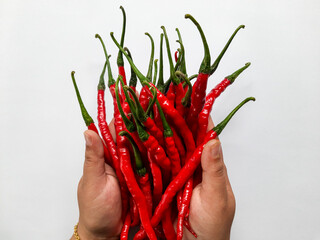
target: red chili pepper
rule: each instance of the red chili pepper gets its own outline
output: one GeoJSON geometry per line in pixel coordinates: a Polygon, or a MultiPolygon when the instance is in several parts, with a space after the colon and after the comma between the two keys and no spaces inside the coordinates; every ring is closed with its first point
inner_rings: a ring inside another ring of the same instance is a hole
{"type": "Polygon", "coordinates": [[[135,161],[135,168],[138,175],[137,177],[141,190],[144,195],[146,200],[149,217],[153,216],[152,215],[152,196],[150,182],[148,173],[147,173],[142,161],[141,156],[139,152],[138,147],[129,133],[125,131],[123,131],[118,134],[121,136],[125,136],[129,141],[132,147],[134,155],[135,161]]]}
{"type": "Polygon", "coordinates": [[[160,202],[162,194],[163,187],[162,178],[162,174],[160,169],[158,165],[155,161],[153,156],[149,151],[148,153],[148,159],[151,172],[153,181],[153,206],[155,206],[160,202]]]}
{"type": "Polygon", "coordinates": [[[190,225],[188,218],[185,218],[184,221],[183,225],[184,223],[184,225],[192,235],[196,238],[197,238],[197,235],[194,231],[190,225]]]}
{"type": "Polygon", "coordinates": [[[153,229],[151,225],[149,216],[148,215],[148,209],[146,200],[144,195],[139,187],[139,186],[135,178],[134,172],[133,172],[130,159],[130,153],[123,148],[119,148],[120,156],[120,162],[121,170],[124,175],[127,186],[129,190],[137,205],[139,212],[141,222],[145,232],[150,239],[156,240],[157,238],[153,229]]]}
{"type": "MultiPolygon", "coordinates": [[[[151,220],[152,226],[157,226],[161,220],[166,209],[168,208],[174,197],[192,175],[199,164],[200,164],[202,152],[205,144],[209,141],[216,138],[220,134],[232,117],[243,105],[249,101],[256,99],[250,97],[241,102],[224,120],[211,130],[207,133],[205,139],[203,143],[197,147],[192,156],[188,160],[174,180],[171,182],[165,191],[158,206],[156,208],[153,216],[151,220]]],[[[136,236],[139,236],[141,240],[145,235],[143,231],[139,231],[136,236]]]]}
{"type": "MultiPolygon", "coordinates": [[[[95,132],[99,135],[98,129],[96,127],[93,120],[89,114],[88,113],[85,107],[81,98],[80,93],[77,86],[74,75],[75,73],[73,70],[71,73],[73,83],[76,93],[79,104],[81,111],[83,119],[84,120],[86,125],[88,128],[88,130],[91,130],[95,132]]],[[[107,148],[104,142],[103,143],[104,151],[104,155],[106,163],[112,167],[113,167],[112,159],[108,149],[107,148]]]]}
{"type": "Polygon", "coordinates": [[[131,217],[129,212],[128,212],[125,219],[124,224],[123,224],[121,232],[120,237],[121,240],[127,240],[128,238],[130,227],[131,221],[131,217]]]}
{"type": "Polygon", "coordinates": [[[196,136],[198,122],[196,120],[204,104],[207,85],[208,76],[212,75],[217,68],[219,63],[231,42],[236,33],[242,28],[244,28],[244,24],[238,27],[218,57],[215,61],[211,67],[210,64],[211,59],[208,45],[204,34],[201,27],[197,21],[190,15],[186,13],[185,18],[189,18],[197,27],[202,39],[204,48],[204,58],[201,65],[199,70],[199,74],[195,83],[193,86],[190,109],[188,113],[187,120],[188,125],[191,126],[191,130],[194,136],[196,136]]]}
{"type": "Polygon", "coordinates": [[[131,225],[129,226],[133,227],[136,226],[140,223],[139,214],[136,203],[134,201],[131,195],[129,200],[130,202],[130,211],[131,221],[131,225]]]}
{"type": "Polygon", "coordinates": [[[162,220],[162,223],[163,231],[167,240],[175,240],[177,239],[177,235],[174,229],[171,217],[172,209],[171,204],[168,209],[165,211],[164,216],[162,220]]]}
{"type": "Polygon", "coordinates": [[[180,161],[180,157],[173,138],[173,132],[165,118],[165,116],[158,101],[156,101],[157,109],[158,107],[160,118],[161,116],[162,124],[164,129],[163,134],[165,142],[166,150],[168,156],[171,161],[171,173],[173,179],[176,175],[177,175],[181,168],[180,161]]]}
{"type": "Polygon", "coordinates": [[[197,145],[201,143],[203,140],[207,131],[208,121],[209,116],[212,109],[213,104],[215,100],[229,85],[233,83],[238,76],[247,68],[250,66],[250,63],[246,63],[244,67],[241,68],[232,74],[228,76],[214,88],[213,88],[207,96],[205,102],[205,104],[198,117],[198,127],[199,125],[197,132],[197,145]]]}
{"type": "Polygon", "coordinates": [[[188,181],[185,186],[183,193],[181,209],[180,209],[178,214],[177,229],[177,240],[181,240],[183,236],[183,223],[187,212],[189,207],[192,194],[193,186],[193,177],[189,177],[188,181]]]}
{"type": "MultiPolygon", "coordinates": [[[[99,34],[96,34],[96,39],[97,37],[100,41],[102,45],[105,54],[107,66],[108,68],[108,84],[109,90],[113,98],[115,126],[117,143],[119,148],[120,148],[121,146],[122,150],[121,152],[125,152],[129,150],[126,147],[126,140],[125,138],[118,135],[120,131],[124,130],[124,124],[118,109],[118,101],[121,105],[120,101],[121,100],[117,101],[116,96],[116,92],[119,89],[115,89],[115,81],[113,78],[110,64],[108,55],[103,41],[99,34]]],[[[127,211],[129,202],[128,197],[128,191],[125,180],[120,168],[120,164],[119,159],[115,166],[114,167],[119,181],[121,193],[122,207],[122,218],[124,221],[127,211]]],[[[108,144],[114,145],[111,143],[113,142],[114,143],[112,138],[111,136],[112,142],[108,144]]],[[[117,158],[121,157],[119,151],[119,157],[117,158]]],[[[115,158],[114,155],[113,158],[115,158]]]]}

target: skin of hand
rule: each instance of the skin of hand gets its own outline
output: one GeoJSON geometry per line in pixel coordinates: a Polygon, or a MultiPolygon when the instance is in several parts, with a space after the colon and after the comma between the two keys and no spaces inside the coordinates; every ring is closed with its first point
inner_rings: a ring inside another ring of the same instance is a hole
{"type": "MultiPolygon", "coordinates": [[[[204,148],[201,159],[201,164],[203,171],[202,178],[202,182],[194,188],[190,204],[189,219],[190,225],[197,234],[199,238],[196,238],[184,227],[184,239],[193,239],[202,240],[206,239],[221,240],[226,240],[230,239],[230,233],[235,211],[235,199],[228,177],[226,167],[223,160],[221,145],[219,139],[208,141],[204,148]]],[[[208,130],[213,128],[213,123],[211,118],[208,125],[208,130]]]]}
{"type": "MultiPolygon", "coordinates": [[[[84,132],[86,143],[85,159],[83,171],[83,175],[79,182],[78,189],[79,219],[78,230],[78,234],[81,240],[96,240],[119,239],[121,228],[123,224],[121,218],[121,197],[119,184],[114,170],[104,162],[104,152],[102,142],[99,136],[93,131],[88,130],[84,132]]],[[[71,239],[76,239],[73,235],[71,239]]]]}

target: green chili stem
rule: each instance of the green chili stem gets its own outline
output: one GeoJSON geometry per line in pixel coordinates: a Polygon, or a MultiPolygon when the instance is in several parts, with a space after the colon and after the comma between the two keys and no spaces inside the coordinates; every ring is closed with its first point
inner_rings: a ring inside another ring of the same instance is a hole
{"type": "Polygon", "coordinates": [[[158,69],[158,63],[157,65],[158,59],[155,59],[154,62],[154,66],[155,70],[153,79],[153,83],[155,86],[156,82],[157,75],[158,69]]]}
{"type": "Polygon", "coordinates": [[[164,37],[163,33],[161,33],[160,38],[160,48],[159,65],[159,76],[157,85],[156,85],[159,90],[163,93],[164,89],[164,85],[163,72],[163,37],[164,37]]]}
{"type": "MultiPolygon", "coordinates": [[[[131,69],[131,75],[129,83],[129,86],[134,87],[136,87],[137,83],[137,77],[133,69],[132,68],[133,67],[130,67],[131,69]]],[[[125,47],[124,49],[127,53],[130,58],[132,59],[132,56],[128,48],[125,47]]]]}
{"type": "Polygon", "coordinates": [[[182,52],[181,65],[179,70],[183,73],[187,75],[186,69],[185,54],[185,50],[182,40],[180,32],[178,28],[176,28],[176,29],[178,36],[179,40],[176,41],[180,44],[181,52],[182,52]]]}
{"type": "Polygon", "coordinates": [[[151,101],[148,106],[146,113],[146,115],[149,115],[155,102],[157,99],[157,93],[156,89],[152,88],[151,87],[151,91],[153,96],[151,101]]]}
{"type": "Polygon", "coordinates": [[[173,62],[171,54],[171,52],[168,38],[165,27],[163,26],[161,26],[162,29],[164,33],[166,44],[168,57],[169,61],[170,69],[170,77],[173,83],[176,85],[180,83],[179,79],[175,76],[175,74],[173,62]]]}
{"type": "Polygon", "coordinates": [[[154,41],[150,34],[146,32],[145,35],[146,35],[150,38],[151,44],[151,55],[150,57],[148,71],[146,77],[149,81],[150,83],[152,80],[152,73],[153,67],[154,51],[154,41]]]}
{"type": "Polygon", "coordinates": [[[202,39],[204,50],[204,57],[199,70],[199,73],[203,73],[208,74],[210,73],[210,66],[211,58],[209,49],[206,38],[202,29],[200,25],[194,18],[194,17],[189,14],[186,14],[185,17],[186,18],[190,19],[196,26],[197,27],[202,39]]]}
{"type": "Polygon", "coordinates": [[[96,34],[95,37],[99,39],[103,47],[104,53],[105,53],[106,61],[108,69],[108,87],[109,87],[114,84],[115,84],[115,81],[112,75],[111,66],[109,60],[109,56],[106,49],[105,45],[100,35],[98,34],[96,34]]]}
{"type": "Polygon", "coordinates": [[[240,25],[234,32],[230,38],[229,39],[227,43],[217,58],[214,62],[212,66],[210,68],[210,75],[212,75],[215,71],[217,68],[220,62],[220,61],[228,48],[231,43],[233,39],[237,33],[241,28],[245,28],[245,25],[240,25]]]}
{"type": "Polygon", "coordinates": [[[146,173],[146,168],[144,166],[139,150],[137,145],[134,140],[131,136],[127,131],[122,131],[118,134],[121,136],[125,136],[129,141],[132,147],[134,155],[135,161],[136,170],[138,175],[140,176],[144,176],[146,173]]]}
{"type": "Polygon", "coordinates": [[[213,131],[217,133],[217,135],[219,135],[225,127],[230,120],[239,109],[245,104],[250,101],[255,101],[255,98],[253,97],[248,97],[240,103],[237,107],[232,110],[226,118],[215,127],[214,126],[213,131]]]}
{"type": "Polygon", "coordinates": [[[138,69],[135,65],[132,60],[125,51],[119,44],[115,38],[113,32],[111,32],[110,35],[112,39],[116,45],[125,56],[127,59],[130,65],[136,74],[142,85],[148,85],[148,80],[138,69]]]}
{"type": "MultiPolygon", "coordinates": [[[[142,122],[145,122],[147,119],[147,115],[144,111],[135,92],[130,87],[124,86],[125,94],[128,90],[130,92],[135,102],[136,107],[135,111],[134,111],[136,115],[135,115],[138,120],[142,122]]],[[[129,96],[128,97],[129,99],[129,96]]]]}
{"type": "Polygon", "coordinates": [[[246,69],[252,64],[249,62],[245,64],[245,66],[239,69],[232,74],[226,77],[232,84],[238,76],[246,69]]]}
{"type": "Polygon", "coordinates": [[[71,74],[72,79],[75,91],[76,91],[76,94],[81,111],[83,119],[84,119],[86,126],[88,126],[94,122],[90,115],[88,113],[83,103],[78,87],[76,83],[75,76],[74,77],[75,73],[76,72],[72,71],[71,74]]]}
{"type": "Polygon", "coordinates": [[[158,100],[156,100],[156,103],[160,117],[162,121],[164,132],[163,131],[164,137],[171,137],[173,136],[173,132],[165,117],[165,116],[161,107],[158,100]]]}
{"type": "MultiPolygon", "coordinates": [[[[125,33],[126,27],[126,14],[124,9],[121,5],[120,8],[122,12],[123,16],[123,23],[121,39],[120,44],[123,48],[124,42],[125,33]]],[[[123,57],[121,51],[118,52],[117,63],[118,67],[120,66],[124,66],[124,64],[123,57]]]]}

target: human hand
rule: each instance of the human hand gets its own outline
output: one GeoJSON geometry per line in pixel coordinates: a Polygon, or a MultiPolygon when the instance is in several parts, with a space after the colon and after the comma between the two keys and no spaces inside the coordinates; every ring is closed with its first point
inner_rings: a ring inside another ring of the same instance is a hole
{"type": "MultiPolygon", "coordinates": [[[[203,171],[202,178],[202,182],[194,188],[190,204],[189,221],[192,228],[198,235],[198,240],[206,239],[221,240],[225,240],[230,239],[230,231],[235,211],[235,199],[227,174],[227,170],[223,160],[221,145],[219,140],[215,139],[208,142],[204,147],[201,159],[201,164],[203,171]]],[[[196,239],[188,230],[184,229],[184,239],[196,239]]],[[[209,124],[208,129],[213,129],[213,124],[211,120],[211,124],[209,124]]]]}
{"type": "MultiPolygon", "coordinates": [[[[104,152],[102,142],[99,136],[94,131],[87,130],[84,134],[86,142],[85,160],[84,164],[83,175],[78,186],[78,200],[80,216],[79,215],[78,234],[82,240],[95,240],[118,239],[120,234],[122,225],[121,214],[121,197],[119,184],[114,170],[104,162],[104,152]]],[[[75,239],[73,235],[72,239],[75,239]]]]}

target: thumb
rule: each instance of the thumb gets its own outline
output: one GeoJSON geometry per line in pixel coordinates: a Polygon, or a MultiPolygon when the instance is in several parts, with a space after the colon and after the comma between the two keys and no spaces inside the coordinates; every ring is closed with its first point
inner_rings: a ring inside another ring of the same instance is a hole
{"type": "Polygon", "coordinates": [[[83,173],[83,177],[89,180],[92,179],[98,178],[105,173],[104,153],[103,144],[98,134],[93,131],[89,130],[88,130],[84,132],[84,135],[86,144],[85,155],[85,159],[83,173]]]}
{"type": "Polygon", "coordinates": [[[221,145],[219,140],[215,139],[208,142],[204,147],[201,159],[201,163],[203,171],[202,176],[202,190],[206,197],[224,199],[227,195],[227,175],[225,166],[223,160],[221,145]]]}

